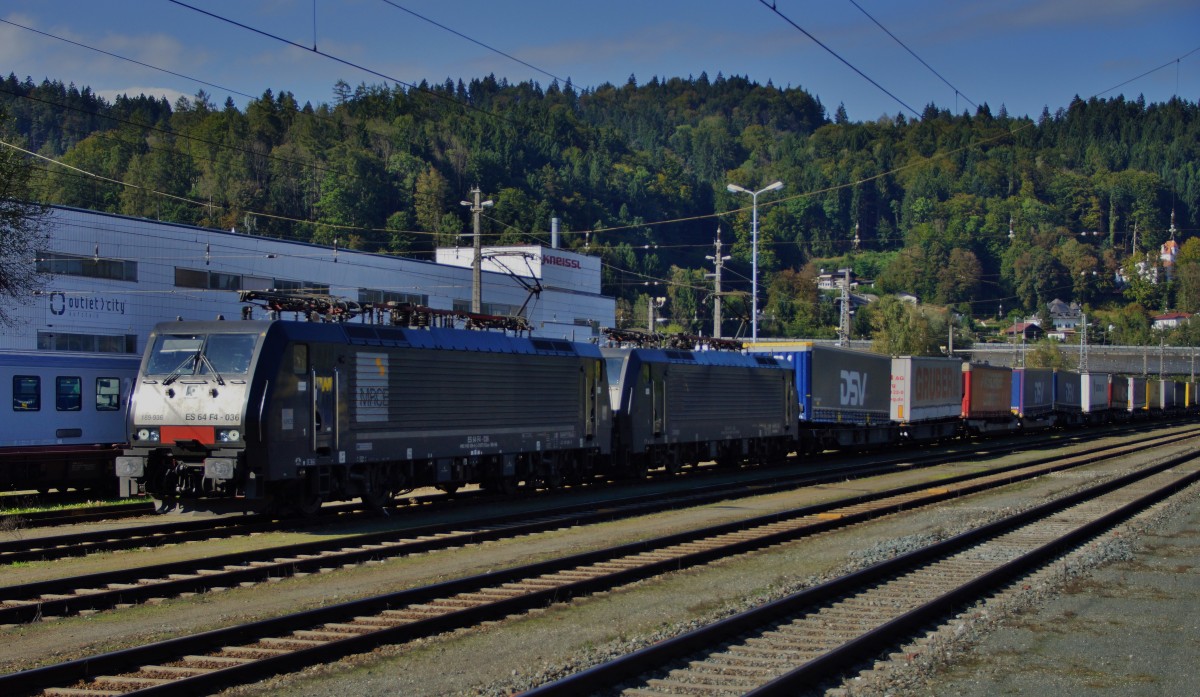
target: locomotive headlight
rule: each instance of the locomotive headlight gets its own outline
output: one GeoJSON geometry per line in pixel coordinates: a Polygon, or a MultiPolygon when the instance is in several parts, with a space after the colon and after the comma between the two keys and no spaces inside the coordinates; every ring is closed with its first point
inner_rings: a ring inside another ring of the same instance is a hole
{"type": "Polygon", "coordinates": [[[142,428],[137,431],[137,437],[139,441],[145,441],[158,442],[160,439],[159,429],[155,428],[142,428]]]}
{"type": "Polygon", "coordinates": [[[241,435],[239,430],[235,429],[219,429],[216,434],[217,436],[217,440],[221,442],[235,442],[240,440],[241,435]]]}

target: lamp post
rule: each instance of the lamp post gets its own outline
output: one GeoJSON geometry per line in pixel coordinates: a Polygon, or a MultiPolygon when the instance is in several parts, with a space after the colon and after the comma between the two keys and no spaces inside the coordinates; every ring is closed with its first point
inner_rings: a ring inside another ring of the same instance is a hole
{"type": "Polygon", "coordinates": [[[727,190],[732,193],[742,193],[751,195],[752,199],[752,325],[752,342],[757,342],[757,278],[758,256],[758,232],[757,197],[763,193],[780,189],[784,186],[780,180],[775,182],[757,191],[751,191],[735,184],[727,184],[727,190]]]}
{"type": "Polygon", "coordinates": [[[461,205],[469,207],[473,215],[473,249],[474,253],[472,267],[472,295],[471,312],[477,314],[482,313],[481,250],[481,214],[484,208],[494,205],[491,200],[481,201],[481,190],[476,186],[469,192],[473,195],[474,201],[460,201],[461,205]]]}

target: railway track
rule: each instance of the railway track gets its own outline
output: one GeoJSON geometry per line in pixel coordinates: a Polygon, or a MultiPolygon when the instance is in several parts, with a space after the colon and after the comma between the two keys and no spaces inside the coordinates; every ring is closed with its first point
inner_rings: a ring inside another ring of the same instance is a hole
{"type": "Polygon", "coordinates": [[[951,620],[960,609],[978,603],[1137,513],[1200,480],[1200,459],[1186,455],[1007,517],[941,542],[734,616],[524,693],[528,697],[549,697],[615,693],[631,697],[655,697],[663,695],[753,695],[757,697],[820,693],[850,672],[869,667],[882,655],[896,650],[931,625],[951,620]]]}
{"type": "MultiPolygon", "coordinates": [[[[322,515],[304,519],[280,519],[260,514],[181,520],[175,519],[131,527],[42,536],[15,535],[9,540],[0,540],[0,565],[34,561],[50,561],[88,554],[226,538],[238,535],[288,530],[364,520],[375,515],[352,505],[327,506],[322,515]]],[[[846,478],[875,475],[896,468],[926,466],[968,457],[969,453],[955,449],[948,453],[917,458],[903,457],[874,461],[870,464],[818,468],[810,467],[799,473],[768,469],[749,477],[750,481],[741,486],[762,494],[764,487],[779,489],[825,481],[825,477],[846,478]]],[[[74,520],[64,516],[62,522],[83,522],[89,520],[107,520],[146,515],[154,510],[149,502],[130,507],[129,511],[105,515],[102,507],[94,513],[81,511],[74,520]]],[[[436,499],[445,506],[474,506],[494,498],[484,492],[474,492],[449,501],[442,495],[417,498],[417,506],[424,506],[436,499]]],[[[702,501],[706,493],[736,497],[737,489],[724,482],[716,485],[692,486],[683,503],[702,501]]],[[[1049,444],[1063,445],[1064,439],[1060,437],[1009,445],[990,443],[985,446],[990,454],[1025,450],[1049,444]]],[[[594,502],[576,505],[560,506],[546,511],[546,515],[561,515],[594,508],[594,502]]],[[[660,493],[643,497],[622,497],[614,505],[629,505],[644,501],[665,500],[660,493]]],[[[1152,434],[1140,437],[1150,441],[1157,437],[1152,434]]],[[[398,505],[396,511],[406,507],[398,505]]]]}
{"type": "MultiPolygon", "coordinates": [[[[739,489],[723,484],[699,491],[689,490],[670,495],[656,493],[597,504],[593,502],[546,511],[505,515],[472,522],[386,531],[188,560],[0,587],[0,626],[101,610],[184,594],[240,586],[403,556],[618,519],[654,513],[670,509],[763,494],[847,478],[841,468],[834,473],[747,483],[739,489]]],[[[1115,447],[1097,448],[1065,460],[1052,457],[941,480],[934,490],[944,496],[957,496],[984,487],[1040,476],[1049,472],[1091,464],[1102,459],[1124,456],[1155,445],[1164,445],[1195,437],[1200,428],[1186,432],[1115,447]]],[[[869,504],[899,496],[898,506],[910,505],[912,492],[926,492],[926,485],[919,485],[858,497],[858,503],[869,504]]],[[[880,515],[891,509],[884,507],[875,512],[880,515]]],[[[878,466],[864,466],[878,474],[878,466]]]]}
{"type": "Polygon", "coordinates": [[[0,528],[10,529],[32,527],[51,527],[98,521],[123,519],[153,514],[154,504],[146,500],[122,505],[92,506],[69,509],[35,511],[0,514],[0,528]]]}
{"type": "MultiPolygon", "coordinates": [[[[382,644],[401,643],[458,628],[469,627],[562,600],[609,590],[635,581],[800,539],[806,536],[998,486],[1030,476],[1081,464],[1077,462],[1029,467],[1026,473],[989,474],[956,483],[947,482],[839,501],[575,555],[180,638],[0,677],[0,692],[10,695],[44,691],[44,695],[117,694],[137,690],[141,694],[205,692],[369,650],[382,644]]],[[[1120,479],[1143,479],[1191,460],[1189,453],[1120,479]]],[[[1061,498],[1060,509],[1099,493],[1095,486],[1084,493],[1061,498]]],[[[1111,481],[1100,486],[1110,491],[1122,485],[1111,481]]]]}

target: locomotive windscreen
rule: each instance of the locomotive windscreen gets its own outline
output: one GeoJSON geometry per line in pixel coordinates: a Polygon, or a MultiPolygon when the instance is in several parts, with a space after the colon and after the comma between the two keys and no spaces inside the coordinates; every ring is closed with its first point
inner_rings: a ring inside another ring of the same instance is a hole
{"type": "Polygon", "coordinates": [[[257,336],[253,334],[172,335],[157,336],[146,370],[148,374],[202,374],[214,373],[222,375],[246,374],[249,370],[257,336]]]}

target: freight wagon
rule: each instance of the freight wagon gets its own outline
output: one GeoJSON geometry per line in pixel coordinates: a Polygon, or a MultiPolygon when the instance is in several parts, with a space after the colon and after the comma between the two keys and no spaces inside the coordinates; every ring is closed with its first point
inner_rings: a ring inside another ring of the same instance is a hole
{"type": "Polygon", "coordinates": [[[1040,368],[1013,368],[1011,403],[1012,412],[1017,418],[1021,428],[1042,428],[1054,425],[1054,375],[1052,369],[1040,368]]]}
{"type": "Polygon", "coordinates": [[[1018,424],[1011,411],[1012,377],[1012,369],[1005,367],[963,362],[962,367],[963,395],[961,411],[965,429],[970,433],[975,434],[1014,430],[1018,424]]]}
{"type": "Polygon", "coordinates": [[[890,404],[891,358],[882,355],[804,342],[749,345],[750,353],[766,353],[786,361],[794,369],[799,425],[797,436],[797,449],[802,452],[816,452],[827,449],[850,449],[888,444],[896,441],[895,429],[890,420],[890,404]]]}
{"type": "Polygon", "coordinates": [[[893,358],[891,364],[890,418],[898,426],[904,439],[921,441],[941,439],[957,435],[959,429],[963,397],[962,360],[951,358],[906,356],[893,358]]]}

